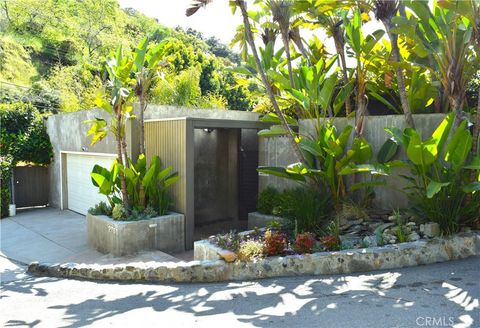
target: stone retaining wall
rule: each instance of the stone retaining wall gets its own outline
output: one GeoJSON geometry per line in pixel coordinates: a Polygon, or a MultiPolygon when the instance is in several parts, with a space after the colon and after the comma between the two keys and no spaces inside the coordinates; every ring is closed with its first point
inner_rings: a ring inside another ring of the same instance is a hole
{"type": "Polygon", "coordinates": [[[156,281],[167,282],[212,282],[238,280],[246,280],[284,276],[307,275],[337,274],[399,268],[460,259],[480,254],[480,234],[476,232],[459,234],[450,238],[437,238],[427,241],[421,241],[371,248],[278,257],[270,257],[252,262],[240,262],[226,263],[222,260],[212,261],[198,261],[174,263],[147,263],[136,266],[122,265],[100,265],[66,264],[53,265],[36,263],[32,263],[27,270],[32,274],[66,278],[79,278],[99,280],[156,281]]]}

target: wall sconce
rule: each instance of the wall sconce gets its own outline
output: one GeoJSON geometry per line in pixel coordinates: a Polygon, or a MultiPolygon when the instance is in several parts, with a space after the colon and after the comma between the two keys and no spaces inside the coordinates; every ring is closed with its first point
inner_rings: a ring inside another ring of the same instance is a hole
{"type": "Polygon", "coordinates": [[[206,128],[202,129],[207,133],[210,133],[214,131],[214,129],[210,128],[206,128]]]}

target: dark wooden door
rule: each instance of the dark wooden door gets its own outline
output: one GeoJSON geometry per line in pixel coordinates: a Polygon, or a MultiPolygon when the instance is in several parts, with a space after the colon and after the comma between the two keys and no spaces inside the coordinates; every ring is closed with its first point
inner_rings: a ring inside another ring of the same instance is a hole
{"type": "Polygon", "coordinates": [[[257,171],[259,158],[258,153],[258,140],[257,131],[252,129],[243,129],[241,135],[241,139],[239,155],[239,220],[247,220],[249,212],[254,212],[256,209],[256,202],[258,191],[258,173],[257,171]]]}
{"type": "Polygon", "coordinates": [[[14,185],[14,200],[17,208],[27,207],[48,205],[49,191],[49,185],[48,168],[41,166],[24,166],[20,167],[15,167],[13,171],[14,185]]]}

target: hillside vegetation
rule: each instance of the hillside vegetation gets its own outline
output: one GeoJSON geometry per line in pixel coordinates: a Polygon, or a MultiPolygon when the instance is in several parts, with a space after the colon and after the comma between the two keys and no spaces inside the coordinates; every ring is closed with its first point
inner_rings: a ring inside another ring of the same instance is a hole
{"type": "Polygon", "coordinates": [[[121,9],[116,0],[48,0],[44,1],[28,0],[1,0],[0,5],[0,99],[4,102],[28,102],[33,104],[42,112],[73,111],[92,108],[96,93],[104,79],[103,66],[106,57],[120,45],[131,50],[143,37],[148,36],[152,43],[170,39],[171,45],[168,55],[169,66],[164,69],[154,91],[153,103],[163,104],[250,110],[252,105],[247,87],[236,87],[234,78],[227,68],[238,65],[239,57],[215,38],[206,39],[197,31],[167,28],[156,21],[132,9],[121,9]]]}

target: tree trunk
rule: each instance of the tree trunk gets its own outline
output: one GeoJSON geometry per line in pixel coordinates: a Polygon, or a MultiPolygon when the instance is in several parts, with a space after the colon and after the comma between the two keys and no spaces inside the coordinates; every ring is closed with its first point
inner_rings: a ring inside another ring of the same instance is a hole
{"type": "MultiPolygon", "coordinates": [[[[117,107],[116,111],[117,119],[117,133],[115,134],[116,138],[117,148],[117,155],[119,164],[125,167],[124,162],[124,156],[122,148],[122,120],[121,109],[117,107]]],[[[129,201],[126,184],[126,179],[123,170],[119,170],[119,173],[123,203],[127,208],[129,204],[129,201]]]]}
{"type": "Polygon", "coordinates": [[[360,67],[361,63],[357,60],[357,108],[355,118],[355,136],[359,137],[363,136],[364,118],[366,112],[367,106],[365,96],[366,87],[365,83],[365,79],[361,71],[360,67]]]}
{"type": "MultiPolygon", "coordinates": [[[[480,132],[480,89],[479,87],[478,93],[477,106],[474,125],[472,134],[473,138],[472,149],[472,155],[475,156],[480,156],[479,142],[480,132]]],[[[472,173],[475,174],[475,170],[472,170],[472,173]]]]}
{"type": "Polygon", "coordinates": [[[139,151],[140,149],[140,154],[145,154],[145,133],[144,116],[144,112],[146,108],[145,99],[145,95],[142,88],[140,96],[140,110],[139,115],[140,125],[140,144],[139,151]]]}
{"type": "Polygon", "coordinates": [[[294,89],[295,87],[293,72],[291,61],[290,51],[289,36],[288,30],[282,30],[281,33],[287,60],[287,66],[290,82],[291,88],[294,89]]]}
{"type": "Polygon", "coordinates": [[[296,27],[295,28],[291,30],[289,34],[291,39],[297,47],[300,52],[306,61],[308,66],[312,66],[310,59],[302,42],[299,29],[300,28],[296,27]]]}
{"type": "Polygon", "coordinates": [[[246,4],[244,0],[235,0],[241,11],[243,19],[247,41],[252,51],[256,66],[271,102],[273,107],[283,126],[287,133],[287,137],[292,148],[297,158],[302,164],[306,165],[304,157],[301,151],[299,146],[295,140],[293,132],[287,122],[277,103],[272,89],[270,85],[267,80],[265,72],[262,66],[258,55],[253,36],[246,7],[246,4]]]}
{"type": "Polygon", "coordinates": [[[401,59],[399,50],[398,45],[397,35],[391,32],[390,27],[390,22],[383,22],[390,40],[391,41],[392,53],[394,59],[397,65],[396,66],[397,82],[401,103],[403,112],[405,116],[405,120],[407,127],[414,128],[414,123],[413,118],[409,104],[408,99],[403,71],[399,64],[401,63],[401,59]]]}
{"type": "Polygon", "coordinates": [[[463,115],[462,116],[463,99],[461,99],[461,96],[457,95],[453,95],[449,96],[449,101],[452,108],[452,110],[455,114],[455,118],[453,126],[453,128],[451,131],[452,134],[454,130],[459,127],[459,126],[462,121],[463,115]]]}
{"type": "MultiPolygon", "coordinates": [[[[336,31],[333,33],[333,37],[337,54],[339,55],[341,66],[342,73],[343,77],[343,80],[345,87],[348,83],[348,74],[344,49],[344,44],[340,39],[341,36],[343,39],[343,35],[339,35],[340,31],[336,31]]],[[[345,101],[346,115],[348,116],[352,111],[352,109],[351,100],[349,96],[345,101]]]]}

